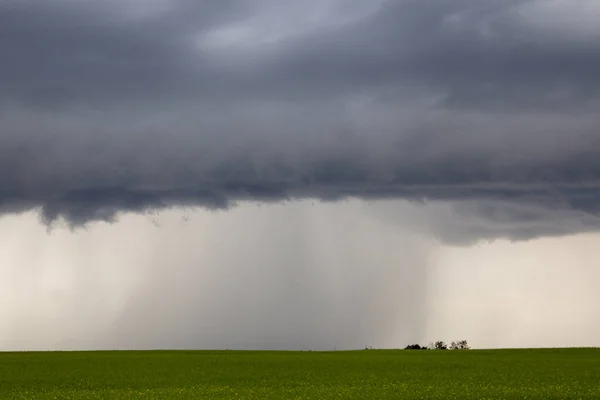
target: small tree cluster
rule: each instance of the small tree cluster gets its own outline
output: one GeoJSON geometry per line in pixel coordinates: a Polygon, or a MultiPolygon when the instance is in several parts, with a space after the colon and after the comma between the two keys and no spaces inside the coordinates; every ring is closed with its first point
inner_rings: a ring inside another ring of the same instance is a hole
{"type": "Polygon", "coordinates": [[[453,350],[466,350],[470,349],[470,348],[466,340],[462,340],[460,341],[453,341],[450,346],[450,349],[453,350]]]}
{"type": "Polygon", "coordinates": [[[412,344],[405,347],[405,350],[426,350],[429,348],[426,346],[421,346],[418,344],[412,344]]]}
{"type": "Polygon", "coordinates": [[[466,350],[470,349],[470,348],[466,340],[459,341],[452,341],[449,347],[445,342],[441,341],[437,341],[434,343],[430,343],[429,346],[421,346],[418,344],[412,344],[405,347],[405,350],[426,350],[430,349],[441,350],[448,350],[446,349],[455,350],[466,350]]]}

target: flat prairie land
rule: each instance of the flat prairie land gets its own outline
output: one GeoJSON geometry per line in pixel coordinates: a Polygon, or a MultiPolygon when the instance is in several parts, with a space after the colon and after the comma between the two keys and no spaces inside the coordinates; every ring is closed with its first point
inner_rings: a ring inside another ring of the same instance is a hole
{"type": "Polygon", "coordinates": [[[465,351],[375,350],[324,352],[208,351],[132,351],[88,352],[42,352],[0,353],[0,399],[303,399],[541,399],[600,399],[600,349],[525,349],[521,350],[471,350],[465,351]]]}

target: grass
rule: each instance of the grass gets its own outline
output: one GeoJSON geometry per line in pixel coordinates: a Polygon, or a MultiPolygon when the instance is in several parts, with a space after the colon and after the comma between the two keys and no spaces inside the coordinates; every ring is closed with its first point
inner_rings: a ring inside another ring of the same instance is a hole
{"type": "Polygon", "coordinates": [[[375,350],[346,352],[262,352],[206,351],[67,352],[0,353],[0,399],[242,399],[464,399],[600,399],[600,349],[538,349],[530,350],[414,351],[375,350]]]}

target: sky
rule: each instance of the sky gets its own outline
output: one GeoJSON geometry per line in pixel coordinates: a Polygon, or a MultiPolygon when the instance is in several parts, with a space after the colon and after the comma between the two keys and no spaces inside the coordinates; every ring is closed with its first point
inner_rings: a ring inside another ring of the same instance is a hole
{"type": "Polygon", "coordinates": [[[403,346],[416,342],[467,340],[475,347],[599,346],[600,296],[594,286],[599,281],[600,199],[600,5],[594,0],[313,0],[301,2],[266,0],[105,0],[0,0],[0,255],[0,348],[10,350],[148,348],[332,349],[403,346]]]}

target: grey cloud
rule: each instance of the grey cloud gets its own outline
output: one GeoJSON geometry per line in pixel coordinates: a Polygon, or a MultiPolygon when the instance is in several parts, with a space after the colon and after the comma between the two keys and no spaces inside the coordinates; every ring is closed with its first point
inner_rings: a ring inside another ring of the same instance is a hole
{"type": "Polygon", "coordinates": [[[281,70],[290,71],[286,78],[296,76],[328,86],[347,88],[353,85],[370,85],[385,86],[416,81],[445,93],[445,104],[467,108],[548,108],[581,106],[597,99],[599,81],[597,72],[600,62],[599,40],[562,40],[522,23],[514,13],[512,7],[528,3],[524,1],[498,1],[484,2],[462,1],[388,2],[377,14],[346,29],[326,34],[317,33],[299,40],[296,46],[289,46],[285,56],[280,57],[281,70]]]}
{"type": "MultiPolygon", "coordinates": [[[[44,119],[30,115],[22,117],[47,130],[45,139],[29,129],[4,139],[5,151],[0,161],[2,176],[2,211],[17,212],[40,206],[43,219],[49,223],[62,217],[76,226],[93,220],[114,220],[120,212],[141,212],[180,206],[197,206],[225,209],[242,200],[279,201],[306,198],[333,200],[355,197],[366,199],[402,198],[417,201],[445,200],[458,202],[467,200],[494,201],[532,205],[547,210],[570,210],[592,216],[598,215],[598,140],[591,130],[596,120],[562,117],[557,121],[550,116],[517,119],[511,126],[501,115],[482,119],[440,113],[428,124],[418,124],[420,116],[413,116],[412,123],[402,116],[389,120],[398,127],[390,131],[374,122],[368,135],[350,124],[351,130],[338,129],[335,123],[339,115],[303,124],[301,108],[268,123],[258,123],[251,118],[258,111],[251,111],[250,117],[233,113],[228,117],[209,124],[193,117],[188,125],[196,125],[190,132],[180,129],[167,133],[170,120],[148,132],[134,129],[126,123],[106,124],[108,131],[97,135],[76,132],[81,125],[60,124],[60,119],[44,119]],[[280,127],[291,126],[300,123],[299,132],[292,128],[279,132],[280,127]],[[121,136],[118,126],[126,126],[125,134],[121,136]],[[301,129],[311,126],[310,132],[304,134],[301,129]]],[[[357,123],[369,118],[368,109],[355,116],[357,123]]],[[[557,233],[563,230],[541,229],[538,234],[557,233]]],[[[474,213],[485,215],[485,208],[471,207],[474,213]]],[[[523,221],[523,215],[513,214],[512,221],[523,221]]],[[[537,218],[544,219],[549,215],[540,211],[537,218]]],[[[23,127],[18,117],[12,125],[23,127]]],[[[182,117],[180,126],[187,125],[182,117]]]]}
{"type": "MultiPolygon", "coordinates": [[[[0,68],[3,98],[41,104],[45,107],[86,102],[97,104],[120,102],[158,102],[164,100],[264,98],[268,99],[336,97],[372,87],[400,86],[416,81],[446,94],[448,104],[473,107],[492,98],[523,99],[518,106],[565,106],[575,98],[580,103],[587,103],[596,97],[598,85],[597,69],[600,64],[598,42],[587,40],[561,41],[543,31],[524,25],[511,9],[528,1],[477,2],[467,1],[400,1],[382,2],[379,10],[349,23],[310,29],[299,25],[297,33],[270,44],[251,42],[216,50],[197,47],[195,43],[216,30],[262,18],[288,7],[272,1],[245,2],[231,1],[173,1],[168,10],[139,20],[119,19],[117,9],[88,2],[7,3],[0,12],[1,46],[6,60],[0,68]]],[[[505,101],[492,107],[508,106],[505,101]]],[[[283,13],[281,19],[294,17],[283,13]]]]}
{"type": "Polygon", "coordinates": [[[566,236],[580,233],[597,232],[600,226],[600,215],[564,206],[543,205],[537,202],[509,201],[490,198],[452,201],[430,201],[423,213],[402,213],[404,205],[395,200],[385,200],[369,206],[367,211],[385,223],[403,227],[421,235],[432,238],[442,243],[457,246],[472,246],[482,242],[503,239],[514,241],[525,241],[537,239],[541,236],[550,237],[566,236]]]}
{"type": "MultiPolygon", "coordinates": [[[[0,63],[0,213],[13,213],[38,208],[47,224],[63,218],[75,226],[94,220],[114,220],[121,212],[142,212],[172,207],[203,207],[226,209],[245,199],[274,202],[305,198],[336,200],[352,198],[454,202],[486,223],[477,231],[483,236],[531,237],[597,229],[600,147],[597,116],[600,40],[540,28],[518,14],[527,1],[387,1],[364,9],[366,2],[357,1],[345,9],[335,0],[320,18],[294,18],[290,4],[268,1],[247,2],[233,1],[165,1],[166,9],[144,15],[124,15],[110,3],[74,2],[0,3],[0,49],[6,62],[0,63]],[[501,202],[506,207],[501,221],[491,216],[487,205],[501,202]],[[270,38],[272,21],[289,28],[281,37],[270,38]],[[205,44],[221,33],[231,42],[205,44]],[[580,222],[549,221],[558,214],[580,222]],[[523,220],[538,221],[523,228],[523,220]]],[[[318,6],[308,2],[299,15],[318,6]]]]}

